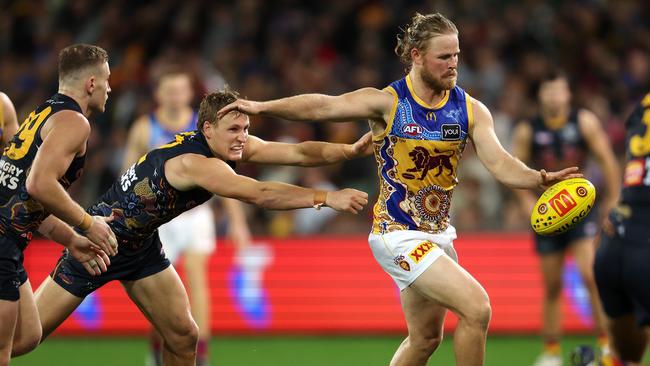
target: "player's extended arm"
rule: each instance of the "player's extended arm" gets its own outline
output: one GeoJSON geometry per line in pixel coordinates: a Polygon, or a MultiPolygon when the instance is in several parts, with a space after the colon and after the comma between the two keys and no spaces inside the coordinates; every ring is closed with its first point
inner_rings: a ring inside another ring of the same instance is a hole
{"type": "Polygon", "coordinates": [[[243,250],[251,246],[251,235],[249,226],[247,221],[242,203],[237,200],[229,198],[223,198],[223,206],[225,211],[228,216],[228,235],[233,242],[237,250],[243,250]]]}
{"type": "Polygon", "coordinates": [[[4,123],[3,127],[2,136],[1,147],[6,147],[10,141],[16,133],[18,129],[17,114],[14,105],[6,94],[0,93],[0,111],[2,114],[0,118],[4,123]]]}
{"type": "Polygon", "coordinates": [[[373,88],[363,88],[337,96],[332,96],[321,94],[305,94],[269,101],[261,102],[239,99],[221,109],[217,114],[217,119],[221,118],[231,111],[236,110],[249,115],[265,115],[278,117],[290,120],[307,121],[328,121],[339,122],[364,119],[382,120],[388,116],[394,104],[394,96],[388,92],[373,88]]]}
{"type": "Polygon", "coordinates": [[[604,177],[607,183],[606,194],[604,201],[605,207],[604,213],[616,206],[621,186],[620,176],[621,178],[620,168],[608,138],[599,121],[595,114],[587,110],[580,110],[578,117],[580,129],[587,142],[590,150],[593,154],[599,164],[604,177]]]}
{"type": "Polygon", "coordinates": [[[167,161],[165,174],[171,185],[180,190],[187,190],[199,186],[221,197],[233,198],[269,209],[282,210],[311,207],[322,201],[326,205],[338,211],[357,213],[367,204],[367,193],[352,189],[329,192],[318,191],[297,186],[278,182],[261,182],[254,179],[236,174],[224,161],[195,154],[185,154],[167,161]]]}
{"type": "Polygon", "coordinates": [[[123,171],[127,170],[132,165],[137,162],[139,158],[148,152],[148,147],[147,140],[150,134],[148,120],[144,116],[135,121],[130,129],[128,134],[123,163],[123,171]]]}
{"type": "Polygon", "coordinates": [[[79,113],[68,110],[64,110],[52,115],[41,132],[48,127],[44,140],[37,153],[26,181],[26,187],[30,196],[42,204],[45,210],[70,225],[84,229],[86,236],[112,256],[116,253],[117,242],[113,233],[106,223],[110,218],[103,219],[90,217],[81,206],[74,201],[59,182],[77,154],[85,149],[86,141],[90,132],[89,122],[79,113]]]}
{"type": "Polygon", "coordinates": [[[243,160],[257,163],[306,166],[315,166],[331,164],[354,158],[371,154],[372,150],[372,133],[368,132],[353,144],[338,144],[314,141],[308,141],[296,144],[265,141],[255,136],[249,136],[244,149],[243,160]]]}
{"type": "Polygon", "coordinates": [[[502,146],[498,140],[494,131],[493,120],[489,110],[482,103],[477,100],[472,98],[472,105],[475,119],[470,134],[472,140],[479,158],[492,175],[502,183],[512,188],[526,188],[531,189],[541,187],[546,187],[560,180],[576,177],[580,177],[583,175],[577,173],[577,168],[575,167],[564,169],[558,172],[554,172],[538,171],[531,169],[518,159],[509,154],[502,146]]]}

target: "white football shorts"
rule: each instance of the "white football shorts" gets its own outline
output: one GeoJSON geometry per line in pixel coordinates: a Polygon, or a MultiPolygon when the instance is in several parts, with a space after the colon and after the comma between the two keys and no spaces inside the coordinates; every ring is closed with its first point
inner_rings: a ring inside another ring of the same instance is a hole
{"type": "Polygon", "coordinates": [[[169,222],[159,227],[159,234],[166,256],[173,264],[183,252],[193,252],[207,254],[214,252],[216,245],[216,237],[215,220],[213,212],[208,201],[180,215],[169,222]]]}
{"type": "Polygon", "coordinates": [[[430,265],[442,255],[447,255],[457,261],[457,257],[452,243],[456,238],[456,229],[451,225],[443,232],[434,234],[418,231],[408,230],[396,231],[381,235],[371,233],[368,240],[372,251],[375,258],[385,272],[391,276],[401,290],[403,290],[416,280],[430,265]]]}

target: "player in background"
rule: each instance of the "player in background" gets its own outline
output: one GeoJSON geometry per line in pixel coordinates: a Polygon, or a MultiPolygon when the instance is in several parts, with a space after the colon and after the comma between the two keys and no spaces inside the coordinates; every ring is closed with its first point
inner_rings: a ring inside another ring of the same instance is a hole
{"type": "MultiPolygon", "coordinates": [[[[182,214],[158,229],[159,235],[166,255],[172,264],[176,263],[180,256],[184,257],[184,265],[191,304],[192,314],[199,328],[199,338],[197,350],[197,366],[207,365],[210,334],[210,295],[208,281],[208,261],[216,246],[215,220],[212,208],[209,201],[182,214]]],[[[194,95],[191,74],[178,65],[168,65],[159,70],[155,78],[154,97],[156,104],[155,111],[137,118],[129,132],[124,163],[125,171],[150,150],[174,140],[175,134],[195,130],[198,114],[191,106],[194,95]]],[[[223,198],[223,206],[229,220],[229,235],[241,256],[245,256],[250,247],[251,237],[242,205],[238,200],[223,198]]],[[[148,363],[155,365],[162,365],[162,338],[154,329],[150,339],[150,352],[148,363]]]]}
{"type": "Polygon", "coordinates": [[[18,127],[17,116],[15,108],[12,102],[8,96],[4,93],[0,92],[0,147],[4,148],[8,146],[11,139],[17,131],[18,127]]]}
{"type": "Polygon", "coordinates": [[[458,182],[457,169],[463,149],[471,139],[481,161],[497,179],[508,186],[520,188],[536,188],[579,175],[574,168],[556,172],[537,171],[529,168],[504,150],[495,135],[492,116],[485,106],[456,85],[459,50],[458,30],[452,22],[439,13],[424,15],[417,13],[397,41],[396,53],[408,68],[408,74],[382,90],[367,87],[338,96],[306,94],[264,102],[257,102],[240,99],[220,111],[219,116],[235,110],[252,115],[269,115],[291,120],[312,121],[346,121],[368,118],[372,130],[378,171],[380,178],[380,194],[374,209],[374,218],[369,244],[378,263],[394,280],[399,287],[402,306],[409,334],[397,350],[390,365],[425,365],[442,340],[444,319],[449,308],[460,318],[453,337],[457,366],[484,365],[486,335],[491,315],[491,307],[487,293],[477,280],[457,263],[453,242],[457,235],[449,216],[452,192],[458,182]]]}
{"type": "MultiPolygon", "coordinates": [[[[42,335],[37,309],[28,277],[23,264],[25,250],[35,230],[67,247],[73,257],[82,262],[80,270],[89,272],[91,276],[101,273],[110,262],[106,254],[116,255],[117,241],[106,221],[111,221],[108,217],[89,216],[67,193],[66,189],[81,175],[86,155],[86,146],[91,127],[87,117],[94,112],[103,113],[110,89],[108,79],[110,74],[107,52],[94,45],[78,44],[64,48],[60,53],[58,67],[59,91],[30,113],[5,149],[0,164],[0,365],[8,365],[11,353],[21,353],[34,349],[42,335]],[[76,227],[85,237],[79,235],[70,227],[76,227]]],[[[3,110],[6,105],[3,97],[3,110]]]]}
{"type": "MultiPolygon", "coordinates": [[[[538,89],[539,114],[529,121],[522,121],[515,127],[513,135],[513,155],[533,167],[556,170],[571,166],[577,166],[584,170],[589,156],[594,157],[600,168],[606,183],[606,190],[600,201],[603,214],[615,206],[620,188],[620,170],[607,136],[595,114],[585,109],[574,108],[571,103],[571,94],[568,77],[558,70],[552,70],[540,81],[538,89]]],[[[594,322],[599,335],[598,343],[604,353],[608,353],[608,343],[603,321],[603,317],[592,269],[595,249],[594,240],[604,216],[593,210],[588,216],[568,232],[554,236],[545,236],[534,234],[536,251],[539,255],[544,285],[542,331],[544,346],[543,351],[536,361],[534,366],[558,366],[562,364],[560,341],[561,336],[560,301],[562,290],[562,277],[566,253],[571,253],[581,277],[588,291],[594,322]]],[[[526,214],[530,214],[539,195],[531,191],[515,190],[515,194],[519,197],[526,214]]]]}
{"type": "Polygon", "coordinates": [[[626,122],[626,156],[620,202],[610,213],[601,233],[600,244],[597,249],[594,266],[595,278],[604,310],[613,353],[616,358],[612,363],[602,362],[602,366],[639,365],[647,346],[650,321],[650,287],[647,282],[650,276],[650,92],[643,98],[626,122]]]}
{"type": "Polygon", "coordinates": [[[163,364],[168,365],[195,365],[199,329],[192,318],[187,294],[177,273],[166,257],[156,228],[217,195],[233,198],[256,204],[264,208],[282,210],[327,205],[338,211],[357,213],[367,204],[367,194],[353,189],[326,192],[275,182],[262,182],[236,174],[233,168],[237,160],[263,164],[277,164],[307,166],[331,164],[370,153],[371,137],[369,132],[354,144],[334,144],[310,141],[294,144],[269,142],[248,135],[249,123],[248,116],[235,112],[216,118],[217,111],[237,98],[231,90],[208,94],[201,102],[196,130],[177,135],[174,141],[150,151],[129,168],[88,211],[114,217],[109,224],[118,238],[120,251],[111,261],[111,265],[106,272],[94,277],[87,276],[81,269],[78,261],[64,253],[51,273],[37,290],[35,295],[44,336],[49,335],[79,306],[85,297],[110,281],[119,280],[131,299],[163,337],[163,364]]]}

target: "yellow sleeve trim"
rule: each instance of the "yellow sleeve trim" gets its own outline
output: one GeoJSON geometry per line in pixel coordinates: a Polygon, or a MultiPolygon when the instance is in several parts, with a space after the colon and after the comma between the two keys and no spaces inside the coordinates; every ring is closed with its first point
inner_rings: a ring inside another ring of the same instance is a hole
{"type": "Polygon", "coordinates": [[[473,108],[470,95],[467,93],[465,93],[466,102],[466,106],[468,119],[468,132],[471,131],[474,123],[473,108]]]}
{"type": "Polygon", "coordinates": [[[377,141],[381,140],[391,131],[396,112],[398,104],[399,99],[397,93],[392,86],[389,86],[383,89],[383,90],[388,92],[393,95],[394,99],[393,105],[390,112],[388,120],[384,122],[386,122],[386,127],[382,134],[373,137],[373,141],[377,141]]]}

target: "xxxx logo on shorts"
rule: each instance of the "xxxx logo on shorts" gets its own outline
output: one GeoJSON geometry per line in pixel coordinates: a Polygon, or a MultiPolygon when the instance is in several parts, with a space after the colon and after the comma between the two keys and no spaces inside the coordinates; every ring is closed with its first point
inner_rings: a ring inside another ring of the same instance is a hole
{"type": "Polygon", "coordinates": [[[421,243],[414,249],[409,253],[409,256],[415,263],[419,263],[422,258],[428,254],[431,250],[431,249],[436,247],[436,245],[430,242],[426,241],[421,243]]]}
{"type": "Polygon", "coordinates": [[[402,255],[400,254],[394,258],[394,263],[399,266],[404,270],[406,271],[410,271],[410,265],[405,259],[404,255],[402,255]]]}

